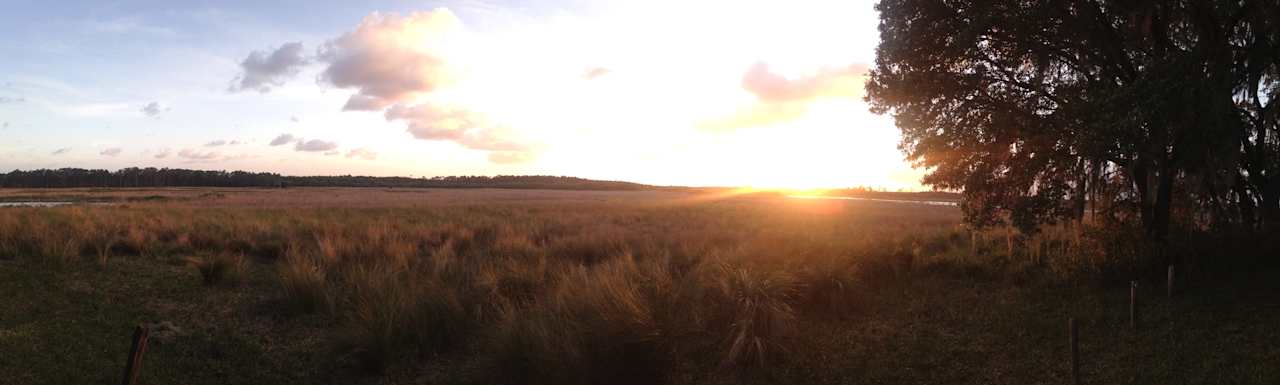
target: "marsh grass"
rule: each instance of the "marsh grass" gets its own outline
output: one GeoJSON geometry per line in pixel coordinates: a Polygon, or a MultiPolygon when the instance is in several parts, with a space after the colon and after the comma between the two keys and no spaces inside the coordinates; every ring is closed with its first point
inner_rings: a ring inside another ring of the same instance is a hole
{"type": "Polygon", "coordinates": [[[239,284],[247,271],[249,261],[242,254],[230,253],[217,253],[210,255],[190,257],[185,259],[186,263],[196,269],[199,274],[204,285],[211,286],[222,284],[239,284]]]}
{"type": "Polygon", "coordinates": [[[959,226],[959,213],[923,206],[865,203],[725,201],[687,203],[532,204],[390,209],[315,209],[199,208],[163,203],[128,207],[80,207],[41,209],[6,209],[0,217],[0,258],[26,258],[66,267],[87,256],[106,266],[122,258],[165,260],[185,256],[207,285],[237,282],[254,259],[270,265],[290,316],[312,314],[332,320],[330,343],[335,360],[372,373],[460,353],[483,357],[492,383],[514,378],[544,384],[663,383],[677,373],[692,371],[742,373],[788,365],[807,348],[809,328],[862,315],[877,296],[899,294],[919,275],[940,274],[983,282],[1034,279],[1039,282],[1125,281],[1143,273],[1151,258],[1113,227],[1052,227],[1032,237],[1009,237],[1002,229],[974,230],[959,226]]]}

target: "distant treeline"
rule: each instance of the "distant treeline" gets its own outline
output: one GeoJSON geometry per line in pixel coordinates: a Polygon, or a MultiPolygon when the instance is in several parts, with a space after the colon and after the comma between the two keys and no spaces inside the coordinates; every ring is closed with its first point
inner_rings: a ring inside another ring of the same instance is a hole
{"type": "Polygon", "coordinates": [[[257,173],[241,171],[214,171],[164,168],[126,168],[115,171],[100,169],[61,168],[24,171],[20,170],[0,174],[0,187],[11,188],[129,187],[293,187],[297,186],[316,187],[424,187],[447,188],[517,188],[540,189],[625,190],[649,189],[653,186],[627,182],[593,180],[573,177],[555,176],[450,176],[425,178],[353,176],[285,176],[274,173],[257,173]]]}

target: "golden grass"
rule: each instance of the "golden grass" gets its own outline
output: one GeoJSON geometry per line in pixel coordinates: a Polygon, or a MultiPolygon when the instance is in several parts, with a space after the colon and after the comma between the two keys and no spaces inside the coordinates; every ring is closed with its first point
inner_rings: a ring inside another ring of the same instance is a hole
{"type": "Polygon", "coordinates": [[[118,207],[19,208],[0,210],[0,258],[34,258],[62,265],[88,256],[107,266],[112,258],[187,258],[208,285],[235,280],[251,258],[275,264],[283,298],[297,310],[331,316],[337,321],[334,343],[338,355],[373,371],[407,357],[427,358],[462,349],[490,356],[497,373],[539,383],[600,383],[626,377],[640,383],[662,382],[672,367],[695,364],[734,370],[764,366],[790,356],[798,332],[807,322],[852,314],[866,293],[910,278],[914,270],[971,265],[1016,271],[1049,271],[1066,278],[1107,268],[1105,246],[1078,241],[1067,228],[1053,228],[1034,238],[1006,238],[1000,229],[974,233],[959,225],[959,213],[950,208],[866,202],[791,201],[771,196],[694,201],[674,193],[669,200],[634,199],[622,194],[603,201],[529,203],[386,208],[307,207],[280,208],[226,207],[161,203],[118,207]],[[1104,255],[1087,261],[1077,255],[1104,255]]]}

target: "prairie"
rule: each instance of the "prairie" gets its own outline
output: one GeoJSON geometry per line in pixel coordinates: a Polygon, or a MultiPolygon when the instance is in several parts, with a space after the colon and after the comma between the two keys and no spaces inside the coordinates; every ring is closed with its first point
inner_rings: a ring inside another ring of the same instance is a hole
{"type": "Polygon", "coordinates": [[[1275,245],[1230,242],[1187,231],[1173,252],[1180,253],[1185,280],[1174,298],[1165,298],[1163,272],[1141,256],[1127,229],[1113,225],[1056,226],[1029,238],[1000,229],[970,230],[955,207],[893,202],[796,199],[770,193],[340,188],[242,189],[123,189],[0,190],[0,201],[67,200],[96,203],[57,207],[0,208],[0,356],[0,383],[115,383],[121,374],[133,325],[149,324],[156,334],[143,364],[141,383],[487,383],[576,384],[619,383],[1067,383],[1070,375],[1067,319],[1081,321],[1082,377],[1089,383],[1280,383],[1280,285],[1266,255],[1275,245]],[[1141,328],[1129,329],[1129,280],[1139,280],[1141,328]]]}

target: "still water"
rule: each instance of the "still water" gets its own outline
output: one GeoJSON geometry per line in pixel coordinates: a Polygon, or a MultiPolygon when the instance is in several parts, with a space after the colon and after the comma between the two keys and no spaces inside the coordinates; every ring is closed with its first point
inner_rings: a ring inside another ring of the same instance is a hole
{"type": "Polygon", "coordinates": [[[52,207],[72,204],[74,202],[4,202],[0,201],[0,207],[52,207]]]}
{"type": "Polygon", "coordinates": [[[803,199],[841,200],[871,201],[880,202],[901,203],[930,205],[941,206],[958,206],[958,202],[950,201],[909,200],[881,199],[874,198],[852,197],[829,196],[809,195],[789,195],[788,198],[803,199]]]}

